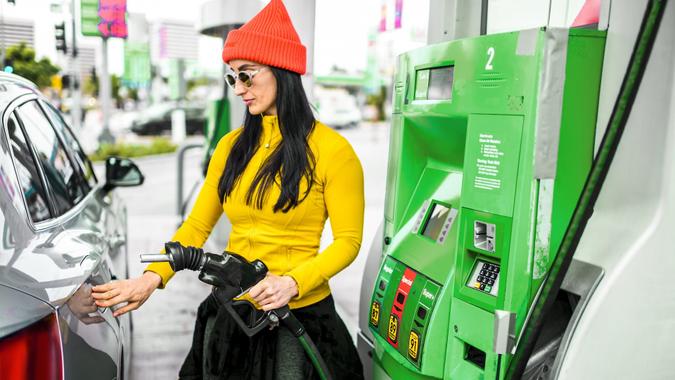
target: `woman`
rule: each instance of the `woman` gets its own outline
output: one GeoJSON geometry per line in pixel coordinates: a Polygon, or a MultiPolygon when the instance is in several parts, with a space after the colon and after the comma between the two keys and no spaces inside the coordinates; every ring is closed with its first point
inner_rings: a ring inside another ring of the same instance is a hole
{"type": "MultiPolygon", "coordinates": [[[[328,283],[329,279],[352,262],[359,250],[362,236],[364,200],[362,167],[350,144],[337,133],[314,119],[300,79],[305,72],[306,52],[281,0],[272,0],[260,13],[239,29],[229,33],[222,54],[223,60],[233,71],[225,78],[247,107],[244,125],[221,138],[211,160],[205,181],[192,212],[171,240],[190,246],[202,246],[224,210],[233,226],[226,250],[240,254],[249,260],[260,259],[267,265],[270,274],[247,294],[263,310],[275,309],[288,304],[316,343],[334,378],[362,378],[362,367],[348,332],[335,310],[328,283]],[[320,238],[327,216],[331,220],[334,242],[318,255],[320,238]]],[[[228,315],[209,296],[199,308],[192,347],[180,372],[181,378],[262,378],[306,379],[317,376],[297,341],[283,329],[264,331],[250,339],[243,334],[228,315]]],[[[107,307],[124,302],[128,304],[114,312],[116,316],[138,308],[158,287],[162,289],[174,274],[167,263],[156,263],[148,266],[140,278],[114,282],[93,288],[99,306],[107,307]]]]}

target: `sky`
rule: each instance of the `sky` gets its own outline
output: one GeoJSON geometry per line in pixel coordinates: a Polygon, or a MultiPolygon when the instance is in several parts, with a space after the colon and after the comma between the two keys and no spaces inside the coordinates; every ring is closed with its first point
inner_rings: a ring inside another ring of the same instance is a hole
{"type": "MultiPolygon", "coordinates": [[[[393,19],[394,0],[315,0],[316,6],[314,44],[314,73],[319,75],[329,73],[334,65],[352,71],[362,71],[366,69],[368,50],[368,35],[377,28],[383,3],[387,5],[389,22],[393,19]]],[[[549,23],[553,26],[569,26],[585,0],[489,0],[488,32],[492,33],[531,28],[549,23]],[[552,11],[549,17],[549,6],[552,11]]],[[[210,0],[195,0],[188,2],[184,0],[127,0],[129,12],[144,13],[149,20],[170,19],[197,22],[200,16],[201,5],[210,0]]],[[[403,28],[412,26],[425,36],[427,32],[430,0],[403,0],[403,28]]],[[[204,37],[200,42],[200,63],[216,68],[220,65],[220,51],[223,41],[219,39],[204,37]]],[[[413,45],[404,42],[393,48],[397,54],[413,45]]],[[[228,0],[232,1],[257,1],[263,6],[269,0],[228,0]]],[[[283,0],[287,4],[310,0],[283,0]]],[[[290,17],[298,17],[292,13],[290,17]]]]}
{"type": "MultiPolygon", "coordinates": [[[[330,71],[333,65],[354,70],[364,70],[367,62],[368,35],[370,30],[376,28],[382,0],[316,0],[314,72],[318,74],[324,74],[330,71]]],[[[156,6],[161,3],[157,0],[128,0],[127,7],[130,13],[144,13],[149,20],[161,20],[165,19],[189,21],[196,22],[199,18],[202,4],[209,0],[195,0],[188,2],[184,0],[162,0],[161,7],[156,6]]],[[[213,68],[220,64],[220,51],[222,44],[221,39],[204,37],[200,43],[200,62],[207,65],[215,61],[213,68]]],[[[428,0],[407,0],[409,4],[419,1],[423,2],[428,0]]],[[[289,3],[297,0],[285,0],[289,3]]],[[[267,2],[258,0],[263,4],[267,2]]]]}
{"type": "MultiPolygon", "coordinates": [[[[388,18],[391,24],[395,0],[315,0],[314,55],[314,75],[328,74],[334,65],[352,72],[365,70],[368,58],[368,37],[376,28],[380,19],[382,5],[386,3],[389,10],[388,18]]],[[[552,25],[569,25],[585,0],[489,0],[488,31],[491,33],[529,28],[545,24],[550,20],[552,25]],[[549,5],[553,11],[549,20],[549,5]]],[[[69,4],[71,0],[16,0],[16,6],[8,5],[5,0],[0,0],[0,13],[9,18],[14,14],[21,18],[35,19],[36,49],[38,53],[56,56],[53,38],[53,26],[57,21],[48,4],[61,3],[69,4]],[[35,6],[37,1],[43,6],[35,6]]],[[[202,5],[209,0],[127,0],[128,13],[143,13],[149,21],[167,20],[199,23],[202,5]]],[[[427,32],[430,0],[403,0],[403,27],[410,30],[389,36],[394,55],[416,46],[399,39],[416,39],[418,46],[421,38],[423,44],[427,32]]],[[[199,40],[199,65],[209,70],[218,70],[223,67],[220,55],[223,41],[219,38],[203,37],[199,40]]],[[[109,68],[112,73],[121,74],[123,70],[123,40],[113,38],[109,43],[109,68]]],[[[313,0],[284,0],[290,9],[292,19],[302,18],[293,7],[313,0]]],[[[87,37],[81,39],[83,44],[100,45],[99,38],[87,37]]],[[[239,1],[258,2],[261,7],[269,0],[221,0],[228,3],[239,1]]]]}
{"type": "MultiPolygon", "coordinates": [[[[391,9],[395,0],[316,0],[314,74],[326,74],[333,65],[354,70],[364,70],[367,62],[368,33],[377,25],[381,5],[383,1],[392,2],[391,9]]],[[[0,14],[7,19],[16,18],[24,20],[34,19],[36,52],[40,55],[46,55],[54,60],[57,54],[54,48],[53,25],[65,19],[54,14],[51,4],[62,4],[64,13],[68,13],[70,0],[16,0],[16,5],[8,5],[5,0],[0,0],[0,14]]],[[[127,0],[127,9],[129,13],[141,13],[150,21],[162,20],[192,22],[197,26],[203,4],[210,0],[127,0]]],[[[203,36],[199,40],[200,49],[199,64],[207,68],[218,69],[223,65],[220,57],[223,39],[203,36]]],[[[112,39],[108,41],[109,53],[109,71],[120,75],[123,70],[123,39],[112,39]]],[[[84,45],[100,45],[100,38],[80,36],[80,43],[84,45]]],[[[260,3],[261,9],[269,0],[222,0],[227,2],[240,1],[256,1],[260,3]]],[[[404,0],[404,4],[425,3],[430,0],[404,0]]],[[[311,1],[309,0],[283,0],[290,8],[292,3],[311,1]]],[[[295,12],[291,12],[292,19],[298,17],[295,12]]],[[[75,0],[78,5],[80,0],[75,0]]]]}

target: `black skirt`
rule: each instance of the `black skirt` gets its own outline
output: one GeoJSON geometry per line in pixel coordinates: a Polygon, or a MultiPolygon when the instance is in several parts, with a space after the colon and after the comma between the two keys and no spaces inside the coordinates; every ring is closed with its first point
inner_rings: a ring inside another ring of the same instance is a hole
{"type": "MultiPolygon", "coordinates": [[[[279,327],[272,330],[264,329],[250,339],[239,327],[227,311],[211,295],[199,305],[192,346],[179,373],[180,379],[219,379],[274,380],[279,378],[279,368],[297,367],[295,373],[302,373],[301,379],[318,379],[318,375],[314,369],[309,359],[301,350],[299,342],[288,339],[286,331],[279,331],[284,327],[279,327]],[[298,357],[299,363],[282,363],[277,360],[287,361],[294,357],[298,357]],[[294,356],[293,352],[302,352],[294,356]],[[283,356],[277,351],[283,351],[283,356]]],[[[357,352],[347,328],[336,312],[332,295],[316,303],[302,308],[291,310],[296,318],[300,321],[315,344],[328,367],[333,379],[345,379],[354,380],[363,379],[363,369],[357,352]]],[[[251,310],[236,310],[243,315],[251,310]]]]}

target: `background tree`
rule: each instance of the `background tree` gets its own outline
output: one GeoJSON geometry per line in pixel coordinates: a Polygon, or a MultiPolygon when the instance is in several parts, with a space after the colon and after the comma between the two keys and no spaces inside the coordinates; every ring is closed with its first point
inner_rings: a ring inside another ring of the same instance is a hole
{"type": "MultiPolygon", "coordinates": [[[[83,92],[88,95],[93,96],[98,98],[100,96],[99,92],[100,88],[100,81],[95,68],[92,68],[90,75],[85,79],[83,87],[83,92]]],[[[110,78],[111,88],[112,94],[112,98],[115,102],[116,107],[120,108],[123,100],[120,94],[120,90],[122,83],[121,79],[117,74],[112,74],[110,78]]]]}
{"type": "Polygon", "coordinates": [[[115,101],[117,107],[120,108],[122,107],[122,102],[123,100],[120,94],[121,82],[121,78],[117,75],[112,73],[111,77],[112,97],[115,101]]]}
{"type": "Polygon", "coordinates": [[[51,85],[51,77],[59,72],[60,68],[52,63],[48,58],[43,58],[36,62],[34,49],[21,42],[20,44],[11,46],[6,50],[4,66],[12,66],[14,73],[34,82],[40,88],[44,88],[51,85]]]}
{"type": "Polygon", "coordinates": [[[88,95],[98,97],[99,87],[99,82],[97,73],[95,69],[96,68],[92,68],[90,75],[86,78],[83,87],[83,92],[88,95]]]}

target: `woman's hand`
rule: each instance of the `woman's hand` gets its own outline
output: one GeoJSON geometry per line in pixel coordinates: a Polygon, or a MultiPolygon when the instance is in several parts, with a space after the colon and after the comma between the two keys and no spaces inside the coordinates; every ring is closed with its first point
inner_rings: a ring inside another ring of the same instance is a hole
{"type": "Polygon", "coordinates": [[[149,271],[144,273],[141,277],[126,280],[112,281],[106,284],[96,286],[92,288],[92,296],[96,301],[96,305],[100,307],[111,307],[126,302],[127,304],[113,312],[113,316],[117,317],[140,307],[149,297],[152,293],[161,283],[161,278],[158,274],[149,271]]]}
{"type": "Polygon", "coordinates": [[[297,284],[293,278],[289,276],[279,276],[268,274],[264,279],[250,289],[248,294],[261,306],[264,311],[276,309],[287,305],[291,298],[298,294],[297,284]]]}
{"type": "Polygon", "coordinates": [[[94,313],[98,310],[92,295],[92,289],[90,283],[85,283],[73,294],[67,302],[67,306],[76,317],[85,324],[89,324],[100,323],[105,321],[102,317],[96,314],[90,317],[90,313],[94,313]]]}

